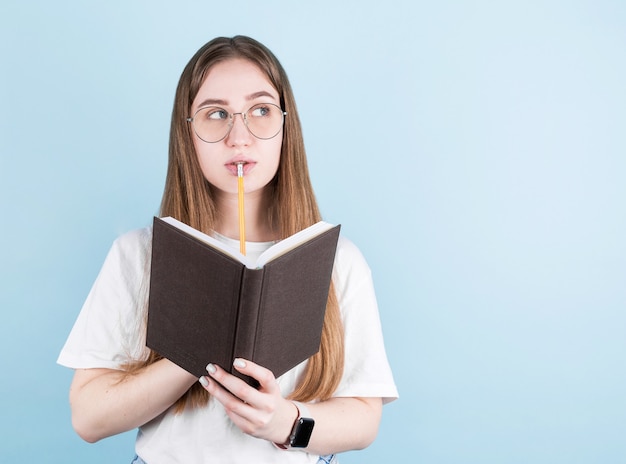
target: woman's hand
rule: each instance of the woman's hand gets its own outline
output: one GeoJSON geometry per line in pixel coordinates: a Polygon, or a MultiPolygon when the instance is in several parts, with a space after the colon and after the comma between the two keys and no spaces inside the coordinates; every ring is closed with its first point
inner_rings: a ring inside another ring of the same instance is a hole
{"type": "Polygon", "coordinates": [[[241,373],[256,379],[259,383],[259,388],[255,389],[239,378],[230,374],[218,366],[211,364],[207,366],[208,376],[200,378],[200,382],[209,393],[224,406],[226,412],[234,424],[245,433],[255,437],[264,439],[277,443],[286,443],[299,411],[292,402],[282,397],[279,386],[272,372],[267,369],[252,362],[238,358],[234,363],[234,367],[241,373]]]}
{"type": "MultiPolygon", "coordinates": [[[[207,366],[209,376],[201,377],[200,381],[210,394],[223,405],[230,419],[244,432],[255,437],[281,444],[287,443],[293,425],[298,415],[298,410],[292,402],[283,398],[276,380],[271,371],[249,361],[237,359],[233,365],[238,371],[257,380],[260,385],[258,390],[248,385],[242,380],[211,364],[207,366]]],[[[306,405],[315,421],[315,427],[306,451],[315,454],[323,455],[364,448],[375,439],[382,412],[382,399],[377,397],[332,397],[334,398],[306,405]]]]}

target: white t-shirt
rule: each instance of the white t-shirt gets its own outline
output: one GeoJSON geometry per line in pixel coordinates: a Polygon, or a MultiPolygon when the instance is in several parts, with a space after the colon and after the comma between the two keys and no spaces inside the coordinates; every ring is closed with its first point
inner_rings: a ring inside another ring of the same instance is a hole
{"type": "MultiPolygon", "coordinates": [[[[140,359],[148,353],[145,344],[145,325],[151,253],[152,228],[144,228],[124,234],[115,241],[58,358],[58,363],[69,368],[102,368],[117,369],[129,360],[140,359]]],[[[175,414],[171,409],[139,428],[136,443],[136,452],[148,464],[252,463],[316,463],[318,457],[301,451],[289,452],[277,449],[272,443],[243,434],[229,419],[219,402],[211,398],[207,407],[188,408],[181,414],[175,414]]],[[[335,258],[333,276],[345,330],[345,367],[341,382],[333,397],[382,397],[385,403],[397,398],[398,394],[386,356],[371,272],[360,251],[347,239],[340,237],[335,258]]],[[[305,362],[278,378],[282,394],[286,396],[293,391],[306,366],[305,362]]],[[[261,254],[272,243],[246,243],[246,250],[249,255],[261,254]]],[[[217,237],[238,249],[238,241],[217,237]]]]}

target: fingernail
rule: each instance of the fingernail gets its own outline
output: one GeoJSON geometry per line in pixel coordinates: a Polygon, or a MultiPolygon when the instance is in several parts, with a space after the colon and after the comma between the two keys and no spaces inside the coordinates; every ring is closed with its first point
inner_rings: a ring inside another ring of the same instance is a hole
{"type": "Polygon", "coordinates": [[[209,363],[206,367],[207,372],[210,374],[214,374],[216,371],[217,370],[215,366],[211,363],[209,363]]]}
{"type": "Polygon", "coordinates": [[[203,376],[202,375],[199,379],[199,383],[204,387],[206,388],[209,384],[209,382],[207,378],[203,376]]]}
{"type": "Polygon", "coordinates": [[[233,365],[238,368],[244,368],[246,367],[246,363],[241,359],[237,358],[239,359],[235,359],[233,365]]]}

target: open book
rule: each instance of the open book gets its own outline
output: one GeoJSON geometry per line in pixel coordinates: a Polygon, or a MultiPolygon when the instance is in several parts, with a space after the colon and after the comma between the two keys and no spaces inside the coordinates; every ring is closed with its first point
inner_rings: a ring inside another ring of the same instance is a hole
{"type": "Polygon", "coordinates": [[[340,226],[320,222],[281,241],[269,248],[254,262],[225,244],[170,217],[161,219],[154,217],[152,258],[147,333],[147,346],[196,376],[206,375],[206,364],[213,363],[253,384],[252,380],[236,372],[231,365],[236,357],[248,359],[269,369],[278,377],[318,351],[340,226]]]}

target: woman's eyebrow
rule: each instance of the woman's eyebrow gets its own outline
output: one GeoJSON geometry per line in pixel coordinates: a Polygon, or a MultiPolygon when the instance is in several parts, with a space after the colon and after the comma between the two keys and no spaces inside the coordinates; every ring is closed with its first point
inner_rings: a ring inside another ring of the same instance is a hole
{"type": "Polygon", "coordinates": [[[266,91],[260,91],[247,95],[246,100],[250,101],[261,97],[268,97],[274,100],[276,100],[276,98],[270,93],[266,91]]]}
{"type": "Polygon", "coordinates": [[[219,105],[225,106],[228,104],[226,100],[210,98],[204,100],[196,106],[198,107],[196,108],[201,108],[206,106],[210,106],[219,105]]]}

